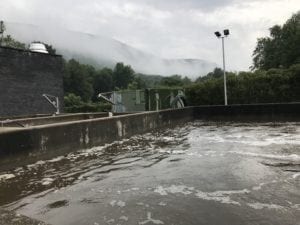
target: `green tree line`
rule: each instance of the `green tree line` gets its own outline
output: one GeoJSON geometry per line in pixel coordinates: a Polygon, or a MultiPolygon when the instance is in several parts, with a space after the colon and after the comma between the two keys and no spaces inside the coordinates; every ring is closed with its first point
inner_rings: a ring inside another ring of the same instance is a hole
{"type": "MultiPolygon", "coordinates": [[[[99,100],[96,96],[100,93],[107,92],[130,89],[134,90],[136,89],[153,88],[180,87],[191,84],[192,82],[189,78],[178,75],[173,75],[168,77],[164,77],[156,75],[151,76],[140,74],[136,74],[130,66],[120,62],[116,64],[113,69],[108,68],[96,69],[93,66],[80,63],[74,59],[68,61],[64,61],[64,76],[63,78],[64,82],[65,102],[66,110],[70,112],[89,111],[98,111],[103,109],[99,106],[99,100]]],[[[108,106],[104,104],[101,104],[105,110],[108,106]]]]}
{"type": "MultiPolygon", "coordinates": [[[[226,73],[227,77],[227,88],[228,104],[242,104],[265,103],[295,102],[300,101],[300,64],[295,64],[286,69],[277,68],[266,70],[257,70],[253,72],[226,73]]],[[[190,104],[193,105],[220,105],[224,104],[223,71],[222,75],[215,73],[215,77],[206,78],[207,76],[201,78],[201,80],[186,88],[186,94],[190,104]]],[[[221,70],[216,68],[215,72],[221,70]]]]}
{"type": "MultiPolygon", "coordinates": [[[[64,62],[64,70],[63,75],[65,98],[65,105],[68,111],[98,111],[102,109],[99,107],[97,95],[103,92],[110,92],[114,90],[126,89],[131,86],[138,88],[140,84],[138,78],[136,78],[134,70],[129,65],[125,65],[122,63],[117,63],[113,69],[107,68],[99,69],[95,69],[93,66],[79,63],[78,61],[73,59],[64,62]]],[[[107,106],[105,104],[105,109],[107,106]]]]}

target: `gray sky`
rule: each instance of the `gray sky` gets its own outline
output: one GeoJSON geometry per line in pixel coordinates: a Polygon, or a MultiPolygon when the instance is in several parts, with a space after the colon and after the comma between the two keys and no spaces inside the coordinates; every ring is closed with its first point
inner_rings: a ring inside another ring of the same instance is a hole
{"type": "Polygon", "coordinates": [[[227,38],[225,43],[227,60],[227,67],[231,70],[247,70],[251,64],[251,57],[257,38],[268,34],[268,28],[276,24],[282,24],[294,13],[300,10],[300,0],[193,0],[50,0],[1,0],[0,13],[0,20],[44,26],[56,26],[70,30],[80,31],[114,38],[141,50],[165,58],[199,58],[214,62],[221,65],[221,41],[214,37],[214,31],[229,28],[232,34],[227,38]]]}

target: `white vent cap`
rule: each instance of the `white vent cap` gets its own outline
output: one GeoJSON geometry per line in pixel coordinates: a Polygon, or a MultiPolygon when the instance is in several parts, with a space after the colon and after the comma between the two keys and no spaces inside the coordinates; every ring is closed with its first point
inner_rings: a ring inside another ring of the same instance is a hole
{"type": "Polygon", "coordinates": [[[49,54],[49,53],[46,48],[44,44],[42,43],[40,43],[34,42],[30,44],[29,50],[33,52],[36,52],[49,54]]]}

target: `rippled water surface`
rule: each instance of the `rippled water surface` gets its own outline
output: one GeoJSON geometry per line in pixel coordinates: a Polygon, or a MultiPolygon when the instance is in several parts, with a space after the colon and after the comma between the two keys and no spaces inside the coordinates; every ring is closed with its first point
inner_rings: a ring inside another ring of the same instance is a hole
{"type": "Polygon", "coordinates": [[[0,172],[0,204],[7,208],[54,225],[85,224],[89,225],[108,224],[168,224],[173,225],[228,224],[238,225],[247,224],[280,224],[295,225],[300,224],[300,125],[295,123],[266,124],[208,123],[197,121],[180,127],[134,136],[132,138],[110,144],[76,152],[17,168],[13,170],[0,172]]]}

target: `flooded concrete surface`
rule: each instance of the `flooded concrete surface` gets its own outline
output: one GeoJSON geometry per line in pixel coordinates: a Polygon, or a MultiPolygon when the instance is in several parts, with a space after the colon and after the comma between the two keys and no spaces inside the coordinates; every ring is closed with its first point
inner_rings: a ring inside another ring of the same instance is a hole
{"type": "Polygon", "coordinates": [[[110,144],[76,152],[6,171],[0,172],[0,205],[4,208],[55,225],[84,224],[88,225],[111,224],[144,225],[159,224],[182,225],[220,224],[243,225],[262,225],[300,225],[300,123],[267,123],[263,124],[243,123],[210,123],[195,121],[179,127],[133,136],[132,138],[110,144]]]}
{"type": "Polygon", "coordinates": [[[40,221],[35,220],[19,214],[12,211],[8,211],[1,209],[0,210],[0,224],[3,225],[48,225],[40,221]]]}

